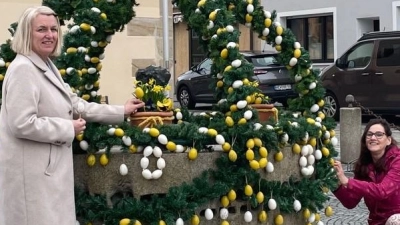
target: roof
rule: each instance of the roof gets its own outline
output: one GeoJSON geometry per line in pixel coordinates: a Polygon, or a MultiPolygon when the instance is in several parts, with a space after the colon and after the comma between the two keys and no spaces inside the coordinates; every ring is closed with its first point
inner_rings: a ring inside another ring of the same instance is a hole
{"type": "Polygon", "coordinates": [[[373,39],[379,38],[383,38],[398,37],[400,38],[400,31],[382,31],[378,32],[374,32],[364,33],[362,37],[357,40],[359,41],[373,39]]]}

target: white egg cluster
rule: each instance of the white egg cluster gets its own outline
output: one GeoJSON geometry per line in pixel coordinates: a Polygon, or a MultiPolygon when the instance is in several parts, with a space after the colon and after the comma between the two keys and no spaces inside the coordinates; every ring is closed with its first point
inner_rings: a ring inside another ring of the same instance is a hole
{"type": "Polygon", "coordinates": [[[163,175],[162,170],[165,168],[166,164],[165,160],[161,157],[162,155],[162,149],[157,146],[154,147],[150,146],[146,146],[143,151],[143,155],[144,155],[140,162],[141,168],[143,169],[142,174],[142,176],[146,179],[150,180],[151,179],[158,179],[163,175]],[[148,157],[152,155],[153,155],[157,158],[157,169],[152,172],[148,169],[149,163],[149,159],[148,157]]]}

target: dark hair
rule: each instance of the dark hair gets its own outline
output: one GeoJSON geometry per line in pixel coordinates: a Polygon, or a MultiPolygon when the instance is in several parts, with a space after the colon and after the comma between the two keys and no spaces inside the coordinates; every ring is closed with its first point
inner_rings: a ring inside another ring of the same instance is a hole
{"type": "Polygon", "coordinates": [[[389,123],[383,119],[371,119],[366,126],[364,130],[363,134],[361,138],[361,143],[360,154],[355,166],[354,172],[355,178],[362,180],[368,180],[368,165],[374,163],[375,172],[379,173],[382,172],[386,172],[385,161],[385,156],[387,152],[392,146],[396,146],[397,144],[396,140],[393,139],[392,134],[389,123]],[[373,161],[371,153],[367,147],[366,140],[366,135],[369,130],[371,126],[375,125],[379,124],[383,126],[385,133],[387,137],[391,137],[391,142],[387,147],[386,145],[384,156],[377,161],[375,163],[373,161]]]}

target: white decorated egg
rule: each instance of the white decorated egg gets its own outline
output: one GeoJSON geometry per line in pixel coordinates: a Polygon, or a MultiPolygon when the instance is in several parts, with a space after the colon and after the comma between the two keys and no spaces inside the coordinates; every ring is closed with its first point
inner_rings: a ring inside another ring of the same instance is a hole
{"type": "Polygon", "coordinates": [[[270,162],[268,162],[266,167],[266,171],[270,173],[272,173],[274,170],[274,165],[270,162]]]}
{"type": "Polygon", "coordinates": [[[322,154],[321,150],[317,149],[314,153],[315,158],[316,160],[320,160],[322,158],[322,154]]]}
{"type": "Polygon", "coordinates": [[[132,144],[131,138],[128,136],[123,136],[122,139],[123,143],[127,146],[131,146],[132,144]]]}
{"type": "Polygon", "coordinates": [[[302,168],[303,167],[307,166],[307,158],[305,156],[301,156],[299,160],[299,164],[302,168]]]}
{"type": "Polygon", "coordinates": [[[248,110],[244,113],[244,117],[246,120],[250,120],[252,118],[253,114],[254,113],[250,110],[248,110]]]}
{"type": "Polygon", "coordinates": [[[293,203],[293,209],[296,211],[294,212],[299,212],[301,209],[301,205],[300,201],[296,199],[293,203]]]}
{"type": "Polygon", "coordinates": [[[271,210],[275,210],[277,208],[277,204],[275,200],[272,198],[268,200],[268,208],[271,210]]]}
{"type": "Polygon", "coordinates": [[[161,170],[165,168],[166,164],[165,160],[163,158],[159,158],[157,161],[157,168],[161,170]]]}
{"type": "Polygon", "coordinates": [[[128,166],[127,168],[126,164],[121,164],[119,169],[119,173],[123,176],[127,175],[128,173],[128,166]]]}
{"type": "Polygon", "coordinates": [[[242,109],[246,107],[247,105],[247,101],[245,100],[241,100],[237,102],[237,107],[238,109],[242,109]]]}
{"type": "Polygon", "coordinates": [[[259,130],[262,126],[262,124],[260,123],[255,123],[254,126],[254,130],[259,130]]]}
{"type": "Polygon", "coordinates": [[[154,171],[153,170],[151,177],[152,175],[152,179],[159,179],[162,175],[163,171],[162,173],[162,170],[158,169],[154,171]]]}
{"type": "Polygon", "coordinates": [[[225,143],[225,140],[223,136],[219,134],[217,135],[216,135],[215,139],[218,144],[221,145],[225,143]]]}
{"type": "Polygon", "coordinates": [[[153,147],[152,146],[148,146],[144,148],[143,155],[146,157],[151,156],[149,155],[153,154],[153,147]]]}
{"type": "Polygon", "coordinates": [[[167,138],[164,134],[160,134],[157,138],[158,138],[159,143],[165,145],[168,143],[168,139],[167,138]]]}
{"type": "Polygon", "coordinates": [[[149,180],[152,179],[152,174],[150,170],[149,169],[145,169],[142,171],[142,175],[144,178],[149,180]]]}
{"type": "Polygon", "coordinates": [[[250,211],[246,211],[244,215],[244,218],[245,222],[249,222],[248,223],[252,221],[253,217],[252,219],[252,213],[250,211]]]}
{"type": "Polygon", "coordinates": [[[222,208],[220,211],[220,218],[224,220],[226,220],[228,218],[229,212],[227,208],[222,208]]]}
{"type": "Polygon", "coordinates": [[[213,219],[214,216],[213,211],[209,208],[207,208],[205,212],[205,217],[208,221],[209,220],[213,219]]]}
{"type": "Polygon", "coordinates": [[[153,155],[158,158],[162,156],[162,151],[160,147],[156,146],[153,148],[153,155]]]}
{"type": "Polygon", "coordinates": [[[297,58],[294,57],[290,59],[289,64],[291,67],[295,66],[296,65],[298,61],[297,58]]]}
{"type": "Polygon", "coordinates": [[[241,80],[237,80],[233,82],[232,87],[237,89],[238,88],[242,86],[243,85],[243,81],[241,80]]]}
{"type": "Polygon", "coordinates": [[[83,140],[79,142],[79,145],[81,149],[86,151],[88,149],[89,145],[87,141],[83,140]]]}
{"type": "Polygon", "coordinates": [[[141,168],[143,169],[147,169],[149,164],[149,159],[147,157],[143,157],[140,162],[141,168]]]}
{"type": "Polygon", "coordinates": [[[177,120],[181,120],[183,117],[182,113],[181,112],[177,112],[176,115],[175,115],[177,120]]]}

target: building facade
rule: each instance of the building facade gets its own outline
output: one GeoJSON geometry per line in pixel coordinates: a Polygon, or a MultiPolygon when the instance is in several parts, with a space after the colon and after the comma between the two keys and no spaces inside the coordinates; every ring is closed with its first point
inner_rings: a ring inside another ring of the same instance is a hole
{"type": "Polygon", "coordinates": [[[293,1],[263,0],[262,3],[267,10],[276,10],[278,16],[277,20],[285,27],[289,28],[295,33],[298,40],[309,52],[315,64],[323,66],[332,62],[348,49],[363,33],[375,31],[385,31],[400,30],[400,1],[396,0],[383,0],[379,1],[371,0],[351,0],[323,1],[313,0],[293,1]]]}

